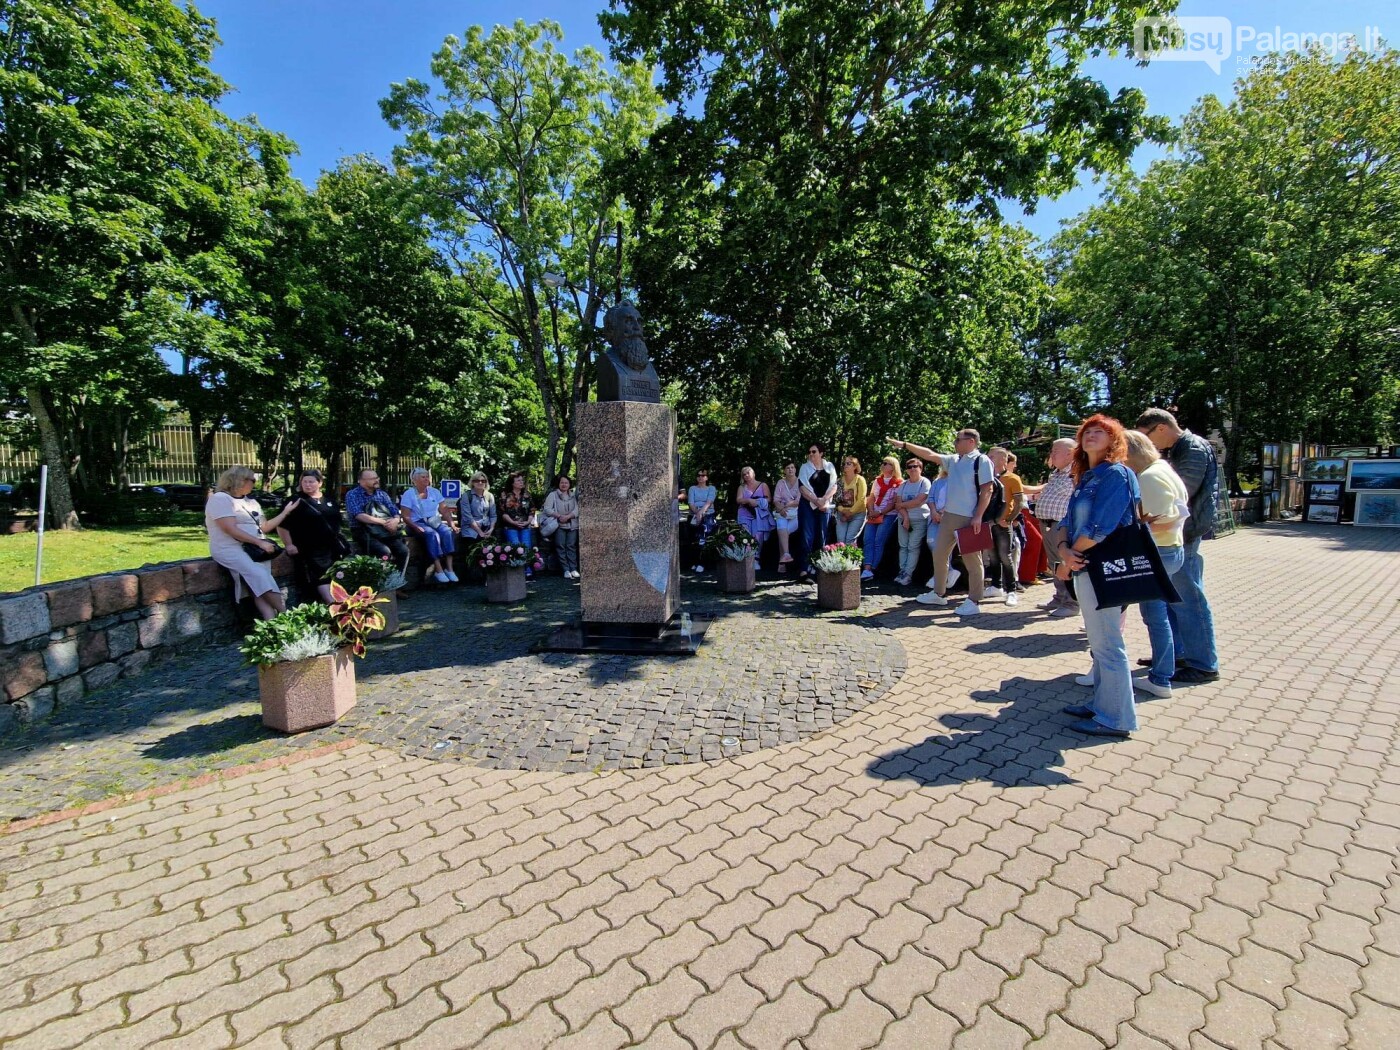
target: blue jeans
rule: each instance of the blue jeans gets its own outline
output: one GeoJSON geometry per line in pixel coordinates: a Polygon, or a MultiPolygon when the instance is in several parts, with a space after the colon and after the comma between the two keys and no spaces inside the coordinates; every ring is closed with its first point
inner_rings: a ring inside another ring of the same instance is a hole
{"type": "MultiPolygon", "coordinates": [[[[897,524],[897,534],[900,553],[900,576],[911,579],[917,567],[931,519],[914,517],[911,513],[910,526],[907,530],[897,524]]],[[[898,522],[897,514],[894,519],[898,522]]]]}
{"type": "Polygon", "coordinates": [[[897,515],[887,514],[882,521],[869,527],[865,533],[863,562],[872,571],[877,571],[889,538],[898,522],[897,515]]]}
{"type": "MultiPolygon", "coordinates": [[[[1160,600],[1140,602],[1140,613],[1149,635],[1152,653],[1152,661],[1148,676],[1153,683],[1164,686],[1169,684],[1175,670],[1176,651],[1172,626],[1169,613],[1169,603],[1160,600]]],[[[1184,549],[1179,546],[1158,548],[1164,569],[1174,581],[1184,562],[1184,549]]]]}
{"type": "Polygon", "coordinates": [[[422,538],[430,558],[435,561],[441,558],[445,554],[449,554],[455,551],[454,535],[449,525],[441,524],[435,527],[423,525],[422,538]]]}
{"type": "Polygon", "coordinates": [[[1131,732],[1138,728],[1128,657],[1122,631],[1123,608],[1119,606],[1109,606],[1103,609],[1096,608],[1097,602],[1088,572],[1081,571],[1074,574],[1074,583],[1093,661],[1094,695],[1090,705],[1094,711],[1094,720],[1110,728],[1131,732]]]}
{"type": "Polygon", "coordinates": [[[866,524],[866,515],[862,513],[853,516],[849,521],[845,521],[838,515],[834,516],[835,535],[837,543],[855,544],[866,524]]]}
{"type": "Polygon", "coordinates": [[[827,526],[833,514],[830,510],[819,512],[813,509],[807,501],[803,500],[799,505],[799,525],[802,536],[804,549],[802,556],[803,571],[810,572],[814,571],[812,560],[814,556],[826,543],[827,526]]]}
{"type": "Polygon", "coordinates": [[[1182,599],[1180,603],[1168,606],[1168,613],[1173,633],[1176,657],[1187,665],[1201,671],[1218,672],[1218,661],[1212,612],[1203,588],[1204,565],[1199,550],[1200,538],[1185,543],[1183,567],[1171,578],[1182,599]]]}

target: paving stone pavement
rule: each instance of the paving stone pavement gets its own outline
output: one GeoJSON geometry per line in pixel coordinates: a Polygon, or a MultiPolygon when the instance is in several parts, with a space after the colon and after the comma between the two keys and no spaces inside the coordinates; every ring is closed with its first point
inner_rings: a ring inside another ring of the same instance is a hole
{"type": "Polygon", "coordinates": [[[687,581],[685,608],[712,621],[705,643],[693,658],[530,653],[551,627],[578,614],[577,586],[558,579],[539,579],[526,603],[508,608],[484,603],[480,586],[420,592],[401,611],[402,631],[372,644],[369,657],[357,663],[358,705],[334,727],[289,738],[262,727],[257,681],[232,644],[194,650],[136,679],[120,681],[60,710],[50,722],[0,737],[0,822],[145,790],[353,737],[425,757],[505,768],[577,772],[712,760],[804,738],[827,729],[884,695],[906,670],[902,646],[878,615],[908,597],[892,586],[868,588],[858,612],[817,611],[813,587],[772,577],[749,595],[723,595],[711,578],[687,581]]]}
{"type": "Polygon", "coordinates": [[[1245,530],[1206,549],[1225,677],[1142,707],[1143,728],[1130,742],[1091,742],[1068,733],[1058,707],[1083,695],[1072,679],[1087,663],[1076,627],[1020,606],[959,623],[948,613],[909,604],[878,617],[901,644],[909,670],[886,694],[823,734],[713,762],[585,773],[503,770],[422,758],[372,744],[0,837],[0,1041],[7,1047],[132,1046],[697,1047],[1245,1047],[1392,1050],[1400,1036],[1400,532],[1272,525],[1245,530]]]}

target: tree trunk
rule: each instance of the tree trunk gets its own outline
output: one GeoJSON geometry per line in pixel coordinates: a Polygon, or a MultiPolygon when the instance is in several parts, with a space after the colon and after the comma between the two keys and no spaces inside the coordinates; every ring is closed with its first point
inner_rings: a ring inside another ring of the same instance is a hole
{"type": "Polygon", "coordinates": [[[80,525],[73,503],[68,467],[59,436],[44,398],[43,390],[37,386],[25,388],[28,405],[38,427],[42,457],[49,470],[47,493],[48,504],[52,509],[50,520],[52,527],[63,529],[78,529],[80,525]]]}

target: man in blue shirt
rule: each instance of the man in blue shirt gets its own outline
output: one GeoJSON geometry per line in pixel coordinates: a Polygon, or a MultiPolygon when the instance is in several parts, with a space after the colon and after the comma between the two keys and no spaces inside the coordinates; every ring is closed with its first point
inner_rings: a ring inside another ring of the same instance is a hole
{"type": "Polygon", "coordinates": [[[345,495],[345,507],[355,536],[363,545],[365,552],[376,557],[390,557],[401,573],[406,571],[409,555],[402,518],[399,509],[390,496],[379,487],[379,477],[375,471],[367,469],[359,474],[358,484],[345,495]]]}
{"type": "Polygon", "coordinates": [[[1213,681],[1220,678],[1212,612],[1203,585],[1204,569],[1199,547],[1203,538],[1213,538],[1219,466],[1214,451],[1207,441],[1180,427],[1174,415],[1166,410],[1153,408],[1142,412],[1136,424],[1137,429],[1150,439],[1181,478],[1187,490],[1190,515],[1184,526],[1185,559],[1182,569],[1172,578],[1182,602],[1167,605],[1176,649],[1177,667],[1173,683],[1194,684],[1213,681]]]}

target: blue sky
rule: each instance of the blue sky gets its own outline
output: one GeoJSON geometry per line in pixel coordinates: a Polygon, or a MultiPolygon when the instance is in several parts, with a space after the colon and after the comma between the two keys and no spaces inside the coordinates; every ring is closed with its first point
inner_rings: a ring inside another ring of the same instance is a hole
{"type": "MultiPolygon", "coordinates": [[[[562,24],[567,49],[590,45],[605,51],[595,16],[605,5],[588,0],[515,0],[514,4],[479,0],[195,0],[201,11],[217,20],[223,44],[215,54],[214,69],[236,89],[225,101],[225,109],[237,117],[255,113],[265,125],[289,135],[301,149],[293,169],[308,184],[345,154],[368,153],[387,159],[398,137],[380,118],[377,104],[393,81],[427,74],[428,60],[447,34],[459,34],[472,25],[549,18],[562,24]]],[[[1219,73],[1204,61],[1158,61],[1143,69],[1125,58],[1094,60],[1085,71],[1104,81],[1111,91],[1134,85],[1146,92],[1151,112],[1179,119],[1203,94],[1232,95],[1234,82],[1266,34],[1354,34],[1362,40],[1369,27],[1389,39],[1400,39],[1400,15],[1390,0],[1338,0],[1326,5],[1300,0],[1183,0],[1178,15],[1228,20],[1219,73]]],[[[1052,236],[1061,221],[1092,205],[1100,190],[1090,182],[1056,200],[1045,200],[1025,222],[1038,237],[1052,236]]],[[[1140,170],[1161,153],[1156,149],[1141,149],[1133,163],[1140,170]]],[[[1222,26],[1214,22],[1198,24],[1207,32],[1222,26]]]]}

